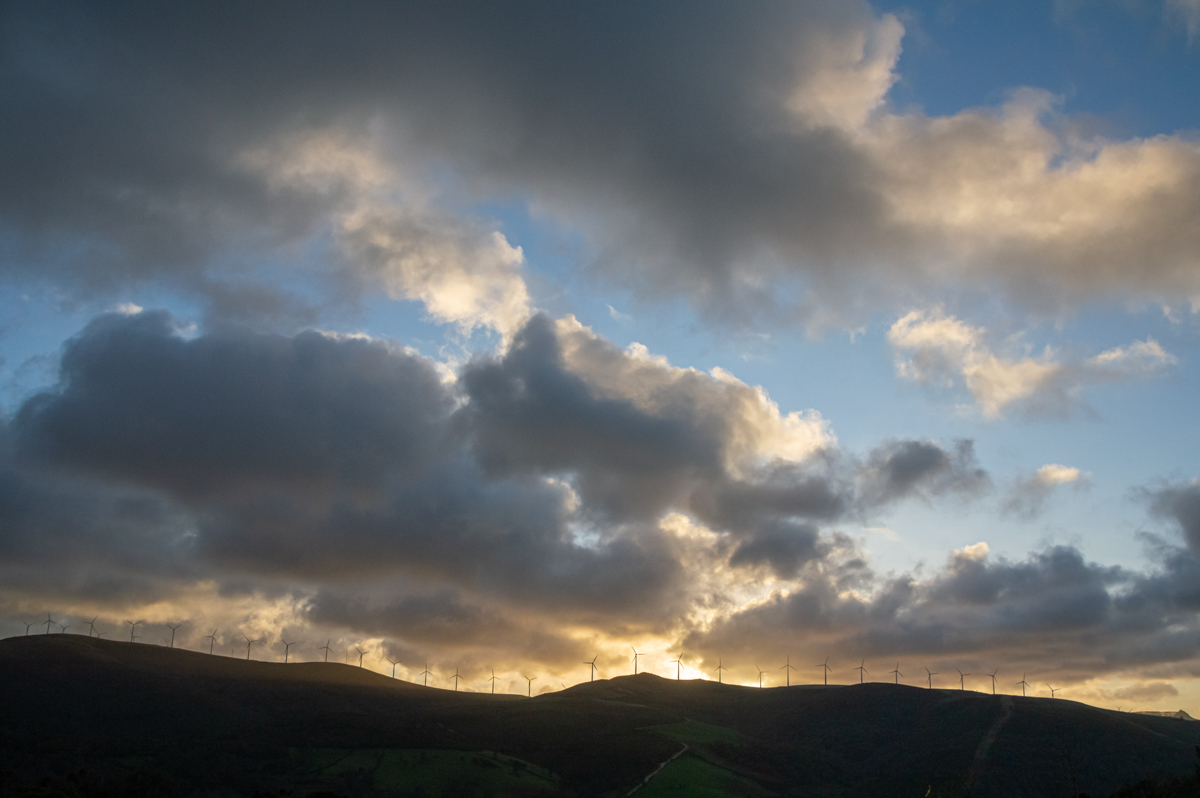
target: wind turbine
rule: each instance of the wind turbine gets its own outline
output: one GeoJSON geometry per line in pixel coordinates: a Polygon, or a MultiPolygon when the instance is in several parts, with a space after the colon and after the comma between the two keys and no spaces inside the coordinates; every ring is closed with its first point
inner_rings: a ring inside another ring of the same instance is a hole
{"type": "Polygon", "coordinates": [[[491,682],[491,694],[494,695],[495,685],[497,678],[494,673],[494,669],[490,669],[492,674],[489,680],[487,680],[491,682]]]}
{"type": "Polygon", "coordinates": [[[457,693],[458,682],[460,678],[459,672],[459,668],[456,666],[456,671],[453,677],[455,680],[455,687],[454,689],[457,693]]]}
{"type": "Polygon", "coordinates": [[[968,673],[964,674],[960,669],[956,669],[960,675],[960,690],[965,690],[965,675],[972,675],[968,673]]]}
{"type": "Polygon", "coordinates": [[[1063,688],[1054,688],[1047,683],[1046,685],[1051,692],[1051,697],[1054,698],[1057,692],[1063,688]]]}
{"type": "Polygon", "coordinates": [[[827,656],[825,662],[820,665],[823,669],[824,685],[827,686],[828,682],[828,674],[831,669],[830,669],[828,665],[828,661],[829,657],[827,656]]]}
{"type": "Polygon", "coordinates": [[[399,661],[400,660],[393,660],[387,657],[387,659],[393,666],[392,672],[391,674],[391,678],[395,679],[395,673],[396,667],[399,661]]]}
{"type": "Polygon", "coordinates": [[[131,634],[130,641],[131,643],[136,640],[135,631],[137,626],[142,624],[144,621],[139,621],[135,622],[127,620],[125,622],[131,625],[131,634]]]}
{"type": "Polygon", "coordinates": [[[896,667],[891,673],[894,675],[895,680],[894,684],[898,684],[898,678],[903,675],[898,668],[898,661],[896,667]]]}
{"type": "Polygon", "coordinates": [[[996,675],[998,672],[998,668],[990,674],[986,674],[992,681],[992,694],[995,695],[996,679],[996,675]]]}
{"type": "Polygon", "coordinates": [[[1021,681],[1014,684],[1017,686],[1022,686],[1022,692],[1023,698],[1026,694],[1025,690],[1028,685],[1025,679],[1025,673],[1023,673],[1023,677],[1021,681]]]}
{"type": "Polygon", "coordinates": [[[359,667],[361,668],[363,667],[362,662],[366,652],[362,651],[361,649],[356,646],[355,649],[360,655],[359,660],[359,667]]]}
{"type": "Polygon", "coordinates": [[[203,637],[202,639],[210,639],[210,655],[212,654],[215,643],[215,634],[218,629],[214,629],[212,634],[203,637]]]}
{"type": "Polygon", "coordinates": [[[677,666],[677,681],[680,680],[681,664],[683,653],[682,651],[679,656],[676,660],[668,662],[674,662],[677,666]]]}
{"type": "Polygon", "coordinates": [[[95,622],[98,618],[97,616],[88,622],[89,628],[89,637],[91,637],[96,631],[94,626],[95,622]]]}
{"type": "Polygon", "coordinates": [[[633,660],[635,669],[634,673],[635,677],[638,673],[638,661],[639,653],[631,644],[631,650],[633,650],[634,654],[633,660]]]}
{"type": "Polygon", "coordinates": [[[427,686],[427,679],[431,672],[428,668],[428,663],[426,663],[425,670],[421,674],[417,674],[423,676],[423,686],[427,686]]]}
{"type": "Polygon", "coordinates": [[[722,671],[726,670],[723,666],[721,659],[719,657],[719,663],[717,668],[715,669],[718,675],[719,684],[722,683],[722,671]]]}
{"type": "Polygon", "coordinates": [[[34,625],[41,625],[37,622],[26,622],[26,636],[28,636],[30,632],[31,627],[34,625]]]}
{"type": "MultiPolygon", "coordinates": [[[[590,677],[589,681],[594,681],[594,674],[596,667],[596,659],[599,659],[597,654],[592,661],[586,661],[582,664],[588,664],[590,667],[590,677]]],[[[493,693],[494,691],[494,682],[493,684],[493,693]]],[[[494,670],[493,675],[494,677],[494,670]]]]}
{"type": "Polygon", "coordinates": [[[66,630],[72,625],[64,625],[60,623],[60,625],[59,623],[61,629],[60,633],[65,635],[66,630]]]}
{"type": "Polygon", "coordinates": [[[326,645],[317,649],[325,652],[323,661],[326,663],[328,662],[328,656],[331,650],[329,643],[332,641],[329,638],[326,645]]]}
{"type": "Polygon", "coordinates": [[[174,625],[168,624],[167,625],[171,630],[171,638],[170,642],[169,647],[173,649],[173,643],[175,635],[177,629],[181,627],[184,624],[178,624],[174,625]]]}
{"type": "Polygon", "coordinates": [[[533,677],[522,677],[527,679],[527,697],[531,697],[531,685],[532,681],[538,679],[538,675],[533,677]]]}
{"type": "Polygon", "coordinates": [[[761,690],[762,686],[762,676],[766,671],[759,668],[756,664],[756,670],[758,670],[758,680],[759,684],[758,685],[761,690]]]}
{"type": "MultiPolygon", "coordinates": [[[[48,613],[48,617],[46,622],[44,622],[47,627],[46,635],[50,634],[50,625],[57,625],[58,622],[54,621],[48,613]]],[[[41,626],[41,623],[37,624],[41,626]]]]}
{"type": "Polygon", "coordinates": [[[928,683],[928,689],[932,689],[932,675],[938,675],[938,672],[931,672],[926,666],[925,669],[927,671],[928,683]]]}
{"type": "Polygon", "coordinates": [[[251,640],[247,635],[243,634],[243,636],[247,642],[247,661],[251,660],[250,659],[250,650],[253,643],[262,641],[262,638],[251,640]]]}
{"type": "Polygon", "coordinates": [[[863,684],[863,680],[864,674],[869,674],[869,671],[865,667],[865,659],[863,659],[859,666],[854,669],[859,670],[860,674],[860,685],[863,684]]]}
{"type": "Polygon", "coordinates": [[[790,687],[790,672],[793,670],[799,670],[790,664],[790,655],[788,655],[786,664],[779,669],[785,670],[786,686],[790,687]]]}
{"type": "Polygon", "coordinates": [[[290,646],[296,643],[294,642],[289,642],[281,637],[281,641],[285,646],[285,665],[288,661],[289,657],[290,646]]]}

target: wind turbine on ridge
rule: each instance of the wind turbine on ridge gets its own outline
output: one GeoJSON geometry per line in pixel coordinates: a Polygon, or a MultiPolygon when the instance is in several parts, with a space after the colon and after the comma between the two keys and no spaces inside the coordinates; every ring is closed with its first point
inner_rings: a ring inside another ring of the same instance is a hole
{"type": "Polygon", "coordinates": [[[361,669],[363,666],[363,658],[367,652],[363,651],[355,645],[355,649],[359,654],[359,663],[358,665],[361,669]]]}
{"type": "Polygon", "coordinates": [[[390,657],[386,659],[393,665],[391,674],[391,678],[395,679],[395,673],[396,667],[399,661],[400,660],[392,660],[390,657]]]}
{"type": "Polygon", "coordinates": [[[863,659],[860,664],[856,669],[860,672],[860,685],[864,683],[864,674],[869,674],[869,670],[865,669],[865,659],[863,659]]]}
{"type": "Polygon", "coordinates": [[[490,669],[492,674],[489,680],[487,680],[491,682],[491,694],[494,695],[495,689],[495,683],[497,679],[494,673],[494,669],[490,669]]]}
{"type": "Polygon", "coordinates": [[[996,676],[998,672],[998,669],[995,669],[992,673],[986,674],[992,681],[992,694],[995,695],[996,680],[996,676]]]}
{"type": "MultiPolygon", "coordinates": [[[[48,614],[47,620],[48,621],[44,622],[47,628],[46,634],[49,635],[51,625],[56,625],[59,623],[53,620],[51,616],[48,614]]],[[[41,626],[41,623],[37,624],[41,626]]]]}
{"type": "Polygon", "coordinates": [[[1023,677],[1021,681],[1015,683],[1015,686],[1022,686],[1022,696],[1025,697],[1026,695],[1026,687],[1029,685],[1025,679],[1026,674],[1024,672],[1023,677]]]}
{"type": "Polygon", "coordinates": [[[758,686],[760,690],[762,687],[762,676],[766,671],[760,668],[756,665],[756,669],[758,672],[758,686]]]}
{"type": "Polygon", "coordinates": [[[326,645],[317,649],[325,652],[323,661],[326,663],[328,662],[328,658],[331,648],[329,644],[331,641],[331,639],[327,639],[326,645]]]}
{"type": "Polygon", "coordinates": [[[99,618],[96,615],[92,620],[88,622],[89,630],[89,638],[95,633],[95,621],[99,618]]]}
{"type": "Polygon", "coordinates": [[[633,661],[635,670],[634,671],[635,677],[638,673],[638,659],[640,655],[631,644],[631,649],[634,653],[633,661]]]}
{"type": "Polygon", "coordinates": [[[1047,683],[1046,685],[1051,692],[1051,697],[1054,698],[1056,697],[1056,693],[1063,688],[1054,688],[1047,683]]]}
{"type": "Polygon", "coordinates": [[[537,676],[531,677],[526,677],[522,677],[527,679],[527,697],[531,697],[531,685],[532,681],[540,677],[537,676]]]}
{"type": "Polygon", "coordinates": [[[932,689],[932,675],[938,675],[938,672],[931,672],[927,667],[923,668],[927,671],[928,685],[928,689],[932,689]]]}
{"type": "Polygon", "coordinates": [[[828,665],[829,656],[819,667],[823,667],[823,683],[826,687],[828,684],[828,675],[831,669],[828,665]]]}
{"type": "Polygon", "coordinates": [[[898,668],[898,661],[895,669],[890,673],[894,675],[895,679],[894,683],[898,685],[898,678],[903,675],[898,668]]]}
{"type": "Polygon", "coordinates": [[[718,675],[718,680],[719,684],[722,683],[722,679],[723,671],[726,670],[723,666],[721,659],[719,657],[719,664],[715,670],[718,675]]]}
{"type": "Polygon", "coordinates": [[[677,681],[680,680],[681,665],[683,653],[681,650],[679,657],[675,660],[668,662],[674,662],[677,666],[677,681]]]}
{"type": "Polygon", "coordinates": [[[956,668],[960,675],[960,691],[965,691],[965,676],[970,674],[968,673],[964,674],[961,670],[956,668]]]}
{"type": "Polygon", "coordinates": [[[428,668],[428,663],[426,661],[425,670],[419,674],[423,676],[423,686],[427,686],[427,680],[429,675],[432,675],[431,671],[428,668]]]}
{"type": "Polygon", "coordinates": [[[281,637],[280,640],[285,646],[285,665],[289,659],[290,646],[296,643],[294,642],[296,641],[290,642],[281,637]]]}
{"type": "Polygon", "coordinates": [[[139,621],[135,622],[127,620],[125,622],[131,625],[131,632],[130,643],[134,642],[136,639],[135,631],[138,625],[143,624],[143,621],[139,621]]]}
{"type": "Polygon", "coordinates": [[[60,630],[60,634],[65,634],[67,629],[71,626],[70,624],[66,624],[66,625],[59,623],[61,631],[60,630]]]}
{"type": "Polygon", "coordinates": [[[26,627],[26,631],[25,636],[29,636],[31,627],[34,625],[41,625],[37,622],[25,622],[26,627]]]}
{"type": "Polygon", "coordinates": [[[173,625],[169,624],[165,624],[171,629],[171,637],[169,647],[173,649],[173,645],[175,634],[177,629],[183,625],[182,623],[173,625]]]}
{"type": "Polygon", "coordinates": [[[212,655],[215,644],[215,634],[217,630],[214,627],[212,634],[203,637],[202,639],[210,639],[210,655],[212,655]]]}
{"type": "Polygon", "coordinates": [[[250,659],[250,651],[252,644],[258,642],[262,642],[263,638],[251,640],[248,636],[243,633],[243,637],[247,640],[247,661],[251,660],[250,659]]]}
{"type": "Polygon", "coordinates": [[[786,663],[780,669],[785,671],[786,686],[790,687],[790,672],[798,669],[790,665],[790,655],[788,655],[786,663]]]}
{"type": "Polygon", "coordinates": [[[457,692],[458,684],[460,678],[459,669],[457,666],[455,673],[453,676],[455,683],[454,691],[457,692]]]}
{"type": "MultiPolygon", "coordinates": [[[[597,667],[595,663],[598,658],[597,654],[592,661],[586,661],[582,664],[586,664],[590,666],[590,677],[589,682],[594,681],[594,674],[597,667]]],[[[493,675],[494,677],[494,670],[493,675]]],[[[494,689],[494,682],[493,687],[494,689]]]]}

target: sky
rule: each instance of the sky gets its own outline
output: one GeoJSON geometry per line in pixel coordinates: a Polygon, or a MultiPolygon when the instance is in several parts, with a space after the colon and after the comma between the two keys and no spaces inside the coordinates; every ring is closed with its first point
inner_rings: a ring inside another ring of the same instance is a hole
{"type": "Polygon", "coordinates": [[[6,4],[0,11],[0,565],[0,635],[75,632],[168,645],[239,657],[345,661],[446,687],[457,669],[467,689],[520,689],[529,675],[543,692],[598,677],[647,671],[744,683],[819,682],[826,660],[834,683],[894,677],[988,690],[1050,693],[1106,707],[1200,712],[1200,122],[1200,5],[1194,0],[812,2],[209,4],[6,4]]]}

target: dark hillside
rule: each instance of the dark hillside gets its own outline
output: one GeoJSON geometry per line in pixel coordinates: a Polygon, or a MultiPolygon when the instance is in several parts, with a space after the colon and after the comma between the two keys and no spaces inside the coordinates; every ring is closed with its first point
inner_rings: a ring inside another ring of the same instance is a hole
{"type": "Polygon", "coordinates": [[[531,699],[425,688],[346,665],[264,663],[70,635],[44,635],[0,640],[0,763],[12,795],[45,776],[55,777],[39,795],[70,794],[62,777],[86,768],[93,795],[247,795],[285,789],[298,796],[325,790],[342,795],[624,795],[662,762],[684,749],[639,795],[648,798],[664,794],[843,796],[1072,796],[1083,791],[1098,798],[1126,783],[1192,772],[1200,723],[1172,718],[1117,713],[1067,701],[879,684],[758,689],[696,681],[677,682],[650,675],[602,680],[531,699]],[[101,793],[96,785],[135,784],[123,793],[101,793]]]}

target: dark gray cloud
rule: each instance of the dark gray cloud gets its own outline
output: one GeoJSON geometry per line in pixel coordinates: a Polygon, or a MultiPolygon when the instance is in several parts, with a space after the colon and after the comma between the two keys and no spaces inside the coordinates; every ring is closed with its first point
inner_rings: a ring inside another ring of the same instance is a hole
{"type": "Polygon", "coordinates": [[[1015,138],[1004,133],[1048,111],[1048,100],[1029,91],[1003,111],[971,111],[938,126],[919,114],[893,117],[861,136],[859,128],[887,94],[899,49],[900,25],[863,2],[680,3],[667,0],[626,6],[520,3],[366,3],[335,10],[279,3],[153,8],[132,4],[7,5],[3,11],[0,80],[0,224],[3,273],[21,279],[46,279],[72,294],[158,280],[206,295],[215,312],[261,320],[270,315],[312,318],[314,301],[346,300],[381,281],[358,247],[336,247],[316,266],[293,256],[299,242],[321,242],[346,209],[356,209],[373,170],[355,156],[367,152],[392,170],[401,193],[419,195],[435,184],[451,209],[486,199],[527,201],[586,239],[591,272],[649,299],[684,297],[711,317],[767,326],[805,318],[816,324],[867,309],[905,285],[1007,286],[1011,294],[1035,304],[1092,292],[1191,295],[1197,197],[1189,179],[1200,167],[1187,143],[1174,138],[1111,145],[1172,165],[1173,180],[1107,204],[1051,167],[1061,153],[1049,128],[1015,138]],[[1015,210],[1002,230],[954,222],[965,198],[990,194],[1003,191],[1015,210]],[[1046,237],[1033,222],[1047,202],[1087,203],[1096,224],[1046,237]],[[1000,182],[992,170],[1010,163],[1045,163],[1017,183],[1000,182]],[[263,278],[263,253],[289,258],[286,274],[263,278]]]}
{"type": "Polygon", "coordinates": [[[871,505],[881,505],[901,498],[916,496],[927,499],[948,494],[972,495],[991,487],[988,473],[978,464],[972,440],[958,440],[949,452],[931,441],[891,441],[870,453],[863,468],[864,500],[871,505]]]}
{"type": "Polygon", "coordinates": [[[1147,489],[1144,493],[1150,504],[1151,511],[1156,515],[1176,522],[1187,546],[1196,557],[1200,560],[1200,481],[1193,480],[1189,482],[1166,484],[1154,489],[1147,489]]]}

